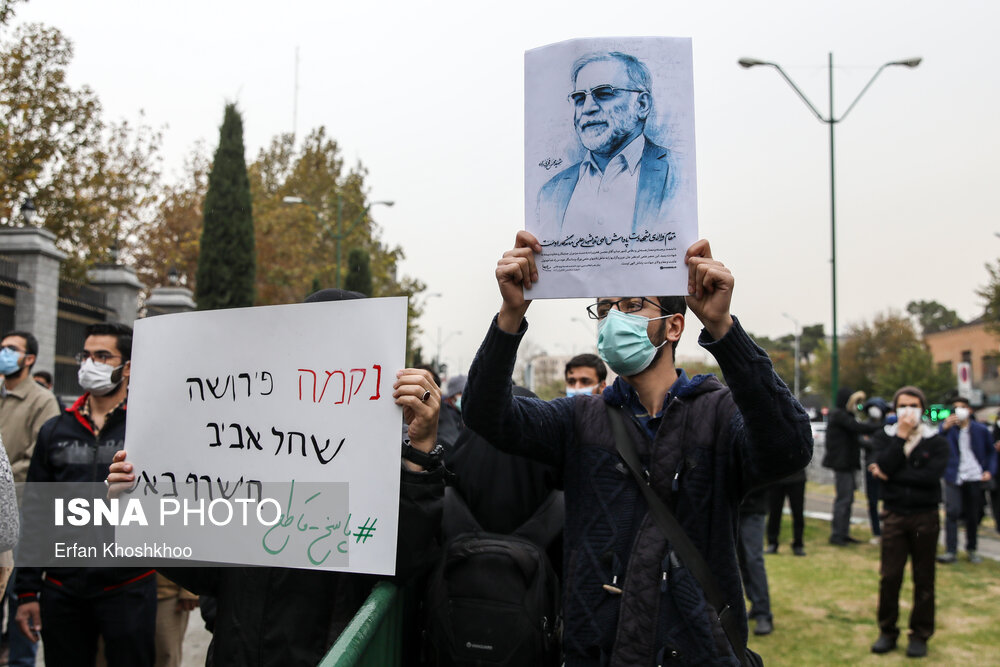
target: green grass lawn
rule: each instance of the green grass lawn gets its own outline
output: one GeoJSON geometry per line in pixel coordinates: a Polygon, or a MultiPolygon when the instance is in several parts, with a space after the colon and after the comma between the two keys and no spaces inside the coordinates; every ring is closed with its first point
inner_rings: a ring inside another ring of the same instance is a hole
{"type": "MultiPolygon", "coordinates": [[[[905,655],[912,590],[908,564],[906,579],[900,594],[900,648],[887,655],[871,655],[870,646],[878,636],[876,613],[878,589],[879,546],[866,543],[844,548],[828,545],[829,522],[807,519],[805,537],[806,558],[792,556],[789,544],[790,519],[786,516],[782,538],[784,542],[778,554],[765,555],[775,629],[771,635],[760,637],[750,634],[750,647],[762,655],[767,665],[890,665],[913,664],[905,655]]],[[[936,631],[930,641],[927,662],[942,665],[999,665],[1000,658],[1000,563],[988,559],[978,565],[969,564],[961,552],[958,564],[938,565],[936,580],[936,631]]],[[[868,539],[868,532],[855,525],[851,530],[855,537],[868,539]]]]}

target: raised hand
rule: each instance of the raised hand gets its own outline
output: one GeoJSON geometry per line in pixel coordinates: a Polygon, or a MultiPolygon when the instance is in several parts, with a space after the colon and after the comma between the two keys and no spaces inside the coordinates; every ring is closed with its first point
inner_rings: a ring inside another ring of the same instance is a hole
{"type": "Polygon", "coordinates": [[[734,276],[723,264],[712,257],[709,241],[702,239],[693,244],[686,252],[685,261],[688,267],[688,295],[686,299],[688,307],[695,313],[713,339],[717,340],[725,335],[733,324],[729,309],[734,288],[734,276]]]}
{"type": "Polygon", "coordinates": [[[533,235],[523,230],[517,233],[514,248],[505,252],[498,262],[495,274],[503,301],[498,318],[498,324],[501,329],[509,333],[514,333],[518,331],[531,300],[525,298],[525,290],[530,290],[533,283],[539,279],[534,255],[542,251],[541,245],[533,235]]]}

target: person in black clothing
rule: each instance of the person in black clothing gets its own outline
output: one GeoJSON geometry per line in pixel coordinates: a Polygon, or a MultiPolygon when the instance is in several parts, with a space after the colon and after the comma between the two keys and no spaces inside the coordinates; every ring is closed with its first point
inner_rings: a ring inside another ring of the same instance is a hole
{"type": "Polygon", "coordinates": [[[864,392],[854,392],[846,387],[841,387],[837,394],[837,406],[831,411],[826,433],[826,452],[822,462],[823,466],[834,470],[835,476],[836,496],[833,504],[830,543],[839,547],[860,542],[849,534],[850,519],[854,493],[857,487],[855,476],[860,467],[860,435],[873,432],[881,428],[879,423],[862,423],[856,418],[857,408],[865,399],[864,392]]]}
{"type": "Polygon", "coordinates": [[[797,556],[805,556],[803,537],[804,529],[804,504],[806,483],[807,479],[805,468],[775,483],[768,488],[768,494],[769,514],[767,522],[767,553],[778,553],[779,539],[782,520],[782,515],[785,498],[788,498],[792,519],[792,551],[797,556]]]}
{"type": "MultiPolygon", "coordinates": [[[[865,490],[868,507],[869,522],[875,543],[881,535],[881,527],[879,513],[880,488],[881,484],[879,480],[871,475],[868,466],[874,459],[872,435],[861,435],[861,444],[865,454],[864,473],[865,490]]],[[[868,419],[872,423],[884,424],[885,415],[892,410],[890,405],[880,397],[873,397],[864,402],[864,406],[868,419]]]]}
{"type": "MultiPolygon", "coordinates": [[[[49,666],[94,664],[99,636],[103,637],[108,667],[140,667],[153,665],[156,604],[155,570],[135,567],[91,568],[56,568],[20,567],[17,575],[18,609],[16,618],[23,635],[37,642],[39,630],[45,643],[45,661],[49,666]]],[[[47,421],[40,431],[28,471],[27,484],[50,482],[101,482],[106,478],[113,456],[124,447],[128,385],[131,368],[132,329],[124,324],[101,323],[88,326],[83,351],[76,356],[80,364],[78,379],[86,393],[62,414],[47,421]]],[[[39,503],[32,503],[33,492],[26,490],[24,513],[26,527],[52,525],[39,503]]]]}
{"type": "Polygon", "coordinates": [[[534,235],[522,230],[494,270],[503,301],[471,366],[462,403],[464,423],[496,447],[553,465],[562,471],[566,497],[564,541],[563,628],[564,665],[569,666],[691,664],[740,665],[746,655],[746,615],[735,545],[738,504],[747,491],[782,478],[807,465],[813,449],[807,414],[775,373],[768,357],[743,330],[729,309],[735,281],[730,271],[713,257],[709,243],[701,239],[686,250],[683,267],[688,271],[688,296],[602,296],[586,310],[600,322],[599,352],[619,378],[600,395],[561,397],[548,402],[512,395],[511,380],[518,345],[526,331],[531,286],[539,279],[537,257],[544,249],[534,235]],[[624,440],[635,449],[651,491],[668,504],[699,558],[681,562],[648,510],[645,494],[616,450],[624,440]],[[674,365],[674,347],[683,332],[688,307],[704,326],[698,341],[717,358],[728,388],[713,376],[688,376],[674,365]],[[615,413],[623,417],[625,435],[617,440],[612,425],[615,413]],[[712,583],[720,595],[708,594],[698,579],[712,583]],[[704,561],[702,578],[689,569],[704,561]],[[717,611],[729,609],[722,620],[712,612],[711,603],[717,611]]]}
{"type": "Polygon", "coordinates": [[[924,657],[927,653],[927,641],[934,632],[935,592],[935,557],[940,526],[941,479],[948,461],[948,443],[933,427],[920,423],[927,401],[917,387],[907,386],[896,391],[893,401],[898,417],[897,423],[886,427],[877,434],[874,461],[868,466],[871,473],[882,482],[882,495],[884,507],[878,610],[879,637],[870,649],[875,653],[887,653],[895,648],[899,632],[897,625],[899,610],[898,599],[907,558],[911,559],[914,594],[907,653],[908,657],[924,657]]]}
{"type": "Polygon", "coordinates": [[[463,374],[449,378],[442,394],[442,403],[440,413],[438,429],[438,438],[446,450],[450,450],[455,446],[464,427],[460,410],[462,393],[467,379],[463,374]]]}

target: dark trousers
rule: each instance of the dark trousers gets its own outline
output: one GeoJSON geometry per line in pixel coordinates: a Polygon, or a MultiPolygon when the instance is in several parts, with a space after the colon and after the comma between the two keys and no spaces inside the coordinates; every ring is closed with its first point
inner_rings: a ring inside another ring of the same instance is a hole
{"type": "Polygon", "coordinates": [[[856,471],[845,471],[835,470],[835,481],[836,495],[833,506],[831,529],[831,539],[837,541],[845,541],[849,535],[849,530],[852,504],[856,487],[856,471]]]}
{"type": "Polygon", "coordinates": [[[773,545],[778,545],[782,518],[782,514],[785,498],[788,498],[792,519],[793,547],[803,547],[804,515],[804,502],[806,482],[777,483],[769,489],[769,514],[767,522],[767,543],[773,545]]]}
{"type": "Polygon", "coordinates": [[[155,661],[154,642],[157,600],[155,576],[148,576],[140,580],[94,597],[85,598],[69,594],[61,587],[50,584],[45,585],[40,598],[42,629],[46,665],[50,667],[76,667],[93,666],[96,658],[98,636],[103,636],[105,657],[108,667],[152,667],[155,661]]]}
{"type": "Polygon", "coordinates": [[[990,483],[990,489],[989,494],[990,502],[995,528],[1000,533],[1000,481],[993,479],[990,483]]]}
{"type": "Polygon", "coordinates": [[[936,510],[912,515],[904,515],[888,512],[884,516],[882,524],[878,622],[881,633],[896,638],[899,633],[897,625],[899,610],[898,600],[907,559],[911,559],[912,578],[914,586],[914,599],[909,621],[910,636],[926,641],[930,638],[934,631],[935,597],[935,560],[940,526],[938,512],[936,510]]]}
{"type": "Polygon", "coordinates": [[[766,571],[764,563],[763,546],[765,514],[741,514],[739,521],[739,533],[738,556],[742,579],[747,598],[751,601],[751,608],[748,614],[750,619],[764,618],[772,620],[766,571]]]}
{"type": "Polygon", "coordinates": [[[980,514],[982,507],[982,482],[975,482],[966,482],[957,486],[950,483],[945,483],[946,521],[946,530],[945,541],[946,551],[956,554],[958,543],[958,523],[960,519],[964,520],[966,531],[966,551],[977,551],[977,533],[980,514]]]}
{"type": "Polygon", "coordinates": [[[877,537],[881,535],[879,512],[878,504],[880,499],[881,483],[879,479],[874,477],[871,473],[865,470],[865,486],[868,505],[868,510],[871,529],[873,536],[877,537]]]}

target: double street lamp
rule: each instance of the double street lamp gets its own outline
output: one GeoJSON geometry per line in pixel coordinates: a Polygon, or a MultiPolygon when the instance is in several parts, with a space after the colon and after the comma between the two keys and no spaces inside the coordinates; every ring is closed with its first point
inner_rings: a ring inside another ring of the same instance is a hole
{"type": "Polygon", "coordinates": [[[324,214],[301,196],[284,196],[282,202],[287,205],[306,205],[334,241],[335,241],[336,253],[336,287],[341,288],[341,242],[364,221],[373,206],[382,205],[390,207],[394,206],[394,201],[376,201],[366,205],[358,217],[346,232],[342,228],[343,207],[341,198],[338,193],[337,198],[336,234],[332,232],[327,226],[324,214]]]}
{"type": "Polygon", "coordinates": [[[820,122],[826,123],[829,127],[830,155],[830,196],[831,218],[831,256],[832,314],[831,378],[832,405],[836,405],[836,397],[839,386],[839,365],[837,323],[836,236],[835,226],[836,220],[835,193],[834,128],[837,123],[842,122],[886,67],[899,66],[916,68],[922,61],[920,57],[888,62],[879,67],[868,82],[839,118],[834,118],[833,99],[833,54],[829,53],[828,65],[829,77],[829,115],[824,117],[803,93],[782,68],[777,63],[749,58],[741,58],[738,62],[741,67],[748,68],[759,66],[773,66],[820,122]]]}

